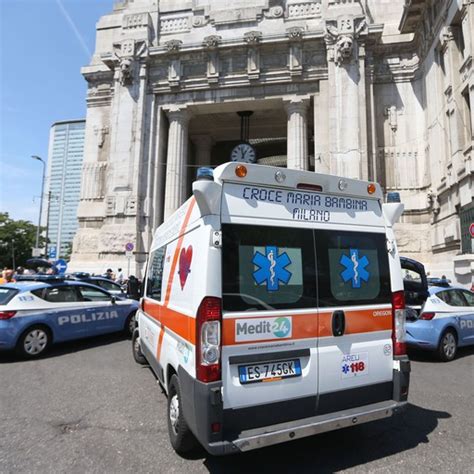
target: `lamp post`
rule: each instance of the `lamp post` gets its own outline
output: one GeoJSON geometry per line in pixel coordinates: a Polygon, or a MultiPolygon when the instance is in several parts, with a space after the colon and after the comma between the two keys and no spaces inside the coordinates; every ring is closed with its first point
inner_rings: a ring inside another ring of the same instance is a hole
{"type": "Polygon", "coordinates": [[[40,157],[33,154],[32,158],[41,162],[43,166],[42,180],[41,189],[40,208],[39,212],[38,225],[36,235],[36,242],[35,247],[38,248],[39,246],[39,242],[40,230],[42,213],[43,199],[44,188],[45,176],[46,164],[44,160],[40,157]]]}

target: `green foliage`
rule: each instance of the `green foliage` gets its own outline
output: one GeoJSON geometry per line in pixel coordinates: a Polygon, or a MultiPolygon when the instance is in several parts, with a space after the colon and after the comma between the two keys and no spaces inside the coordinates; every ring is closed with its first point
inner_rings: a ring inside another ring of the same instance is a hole
{"type": "MultiPolygon", "coordinates": [[[[32,255],[32,248],[35,246],[37,226],[28,221],[22,220],[15,221],[9,217],[8,213],[0,213],[0,272],[4,267],[13,268],[13,256],[12,247],[14,250],[15,267],[24,266],[26,262],[32,255]]],[[[44,246],[45,239],[40,236],[40,247],[44,246]]]]}

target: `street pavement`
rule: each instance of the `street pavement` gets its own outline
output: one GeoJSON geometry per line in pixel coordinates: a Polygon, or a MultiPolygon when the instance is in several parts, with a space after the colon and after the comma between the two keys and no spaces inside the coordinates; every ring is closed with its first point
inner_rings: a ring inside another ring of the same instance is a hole
{"type": "Polygon", "coordinates": [[[169,444],[166,420],[166,399],[149,368],[137,365],[132,359],[130,342],[118,336],[109,336],[55,346],[46,358],[35,361],[19,361],[10,355],[0,354],[0,472],[98,472],[211,473],[271,472],[306,473],[343,471],[354,472],[473,472],[474,421],[474,352],[473,348],[461,350],[458,359],[450,363],[435,362],[428,354],[413,353],[410,404],[406,413],[399,417],[358,426],[239,455],[215,458],[202,451],[187,460],[176,455],[169,444]]]}

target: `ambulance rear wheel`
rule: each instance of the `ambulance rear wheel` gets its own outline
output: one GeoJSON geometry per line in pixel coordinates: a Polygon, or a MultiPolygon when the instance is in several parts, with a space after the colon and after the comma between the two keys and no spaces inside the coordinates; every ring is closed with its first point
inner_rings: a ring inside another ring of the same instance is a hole
{"type": "Polygon", "coordinates": [[[168,418],[168,428],[171,445],[177,453],[183,455],[191,453],[198,447],[198,443],[188,426],[183,416],[179,381],[176,375],[173,375],[170,381],[168,393],[168,418]]]}
{"type": "Polygon", "coordinates": [[[146,365],[147,361],[141,350],[140,340],[139,336],[139,332],[136,328],[132,336],[132,351],[135,362],[136,362],[141,365],[146,365]]]}
{"type": "Polygon", "coordinates": [[[50,346],[52,339],[49,329],[41,325],[36,325],[30,327],[23,332],[18,341],[16,349],[18,354],[23,357],[31,359],[33,358],[37,358],[46,353],[50,346]]]}

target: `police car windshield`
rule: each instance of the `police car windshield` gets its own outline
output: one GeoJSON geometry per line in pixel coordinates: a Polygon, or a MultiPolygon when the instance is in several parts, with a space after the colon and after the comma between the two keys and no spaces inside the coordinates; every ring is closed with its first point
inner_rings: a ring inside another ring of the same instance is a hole
{"type": "Polygon", "coordinates": [[[12,288],[0,287],[0,305],[4,305],[8,303],[18,292],[18,290],[12,288]]]}

